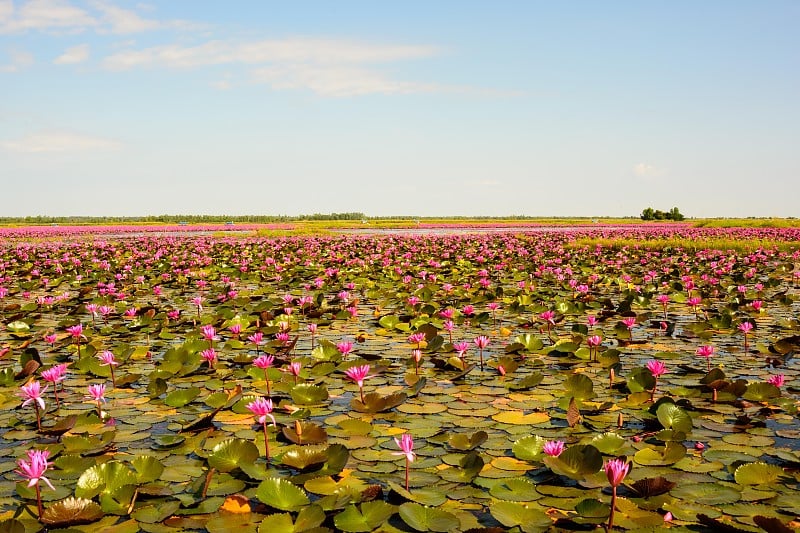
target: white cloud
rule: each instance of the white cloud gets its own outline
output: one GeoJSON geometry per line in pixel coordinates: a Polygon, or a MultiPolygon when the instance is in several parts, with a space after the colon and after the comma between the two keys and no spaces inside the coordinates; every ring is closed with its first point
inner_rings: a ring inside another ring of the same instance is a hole
{"type": "Polygon", "coordinates": [[[389,79],[377,72],[366,69],[354,67],[306,65],[288,65],[257,69],[253,71],[254,78],[257,82],[266,83],[276,90],[307,89],[321,96],[338,97],[354,96],[370,94],[403,94],[436,91],[436,86],[389,79]]]}
{"type": "Polygon", "coordinates": [[[338,40],[302,38],[277,40],[267,40],[239,43],[220,41],[211,41],[195,46],[168,45],[116,53],[105,59],[106,67],[113,70],[125,70],[137,67],[153,67],[186,68],[236,63],[245,64],[285,63],[350,64],[377,63],[433,56],[437,51],[435,47],[414,45],[385,45],[338,40]]]}
{"type": "Polygon", "coordinates": [[[634,166],[632,170],[635,175],[639,177],[646,178],[652,178],[661,176],[665,174],[665,170],[656,167],[650,164],[644,163],[639,163],[634,166]]]}
{"type": "Polygon", "coordinates": [[[4,72],[9,73],[16,72],[28,66],[32,65],[35,61],[34,56],[29,52],[22,50],[15,50],[13,49],[8,52],[8,56],[11,62],[4,64],[0,64],[0,73],[4,72]]]}
{"type": "Polygon", "coordinates": [[[55,64],[75,64],[85,62],[89,57],[89,44],[82,44],[67,49],[61,56],[57,57],[54,61],[55,64]]]}
{"type": "Polygon", "coordinates": [[[67,132],[40,132],[16,140],[0,141],[0,148],[13,152],[30,153],[63,152],[108,150],[120,147],[121,143],[115,140],[67,132]]]}
{"type": "MultiPolygon", "coordinates": [[[[95,0],[90,4],[101,12],[101,19],[111,27],[107,31],[116,34],[128,34],[139,33],[162,29],[189,29],[199,27],[196,24],[180,20],[170,20],[164,21],[153,19],[143,18],[134,11],[122,8],[103,0],[95,0]]],[[[145,7],[140,5],[139,8],[145,7]]]]}
{"type": "Polygon", "coordinates": [[[53,30],[78,32],[90,27],[97,25],[97,20],[86,11],[63,0],[28,0],[15,9],[13,3],[6,0],[0,8],[0,33],[18,33],[30,30],[53,30]]]}
{"type": "Polygon", "coordinates": [[[12,0],[0,0],[0,33],[22,33],[33,30],[40,31],[78,33],[92,28],[101,33],[130,34],[162,29],[194,29],[202,26],[181,20],[160,20],[144,18],[134,11],[122,8],[104,0],[91,0],[88,5],[95,11],[92,12],[77,6],[66,0],[31,0],[23,1],[16,10],[12,0]]]}

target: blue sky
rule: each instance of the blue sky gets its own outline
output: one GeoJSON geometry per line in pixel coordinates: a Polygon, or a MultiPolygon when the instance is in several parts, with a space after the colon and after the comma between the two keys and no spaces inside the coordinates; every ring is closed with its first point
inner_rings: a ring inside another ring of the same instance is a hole
{"type": "Polygon", "coordinates": [[[370,215],[435,215],[630,216],[649,206],[666,210],[676,205],[688,216],[800,216],[800,32],[800,3],[793,1],[562,2],[453,0],[386,2],[345,1],[244,1],[0,0],[0,215],[294,214],[360,211],[370,215]]]}

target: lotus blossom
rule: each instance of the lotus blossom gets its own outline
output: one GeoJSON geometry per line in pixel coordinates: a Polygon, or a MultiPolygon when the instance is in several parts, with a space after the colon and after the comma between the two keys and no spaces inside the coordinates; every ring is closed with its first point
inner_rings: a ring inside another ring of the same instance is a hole
{"type": "Polygon", "coordinates": [[[109,366],[112,382],[112,386],[116,388],[115,381],[114,367],[119,365],[115,358],[114,354],[110,350],[105,350],[96,356],[101,362],[101,366],[109,366]]]}
{"type": "Polygon", "coordinates": [[[543,447],[543,453],[549,456],[556,457],[560,456],[563,452],[565,447],[565,443],[563,441],[555,440],[546,442],[543,447]]]}
{"type": "Polygon", "coordinates": [[[253,365],[258,368],[262,369],[264,372],[264,378],[266,383],[267,391],[267,396],[271,396],[270,383],[268,372],[268,368],[272,367],[274,362],[274,356],[270,355],[260,355],[253,360],[253,365]]]}
{"type": "Polygon", "coordinates": [[[96,406],[99,418],[102,420],[103,418],[102,403],[106,402],[105,394],[106,388],[105,384],[94,384],[88,386],[87,390],[88,394],[86,397],[86,399],[96,402],[96,406]]]}
{"type": "Polygon", "coordinates": [[[213,348],[209,348],[200,352],[200,355],[208,364],[209,369],[214,369],[216,361],[219,359],[216,352],[213,348]]]}
{"type": "Polygon", "coordinates": [[[269,463],[270,459],[270,454],[267,427],[267,420],[270,419],[274,428],[277,425],[273,413],[273,404],[272,400],[259,397],[255,400],[247,404],[246,403],[246,408],[252,412],[258,423],[262,425],[264,436],[266,461],[269,463]]]}
{"type": "Polygon", "coordinates": [[[264,337],[262,332],[258,331],[248,336],[247,340],[251,342],[256,346],[256,351],[258,355],[260,345],[264,344],[265,341],[263,339],[264,337]]]}
{"type": "Polygon", "coordinates": [[[416,455],[413,451],[414,444],[412,436],[407,433],[403,433],[398,440],[397,436],[394,439],[397,445],[400,449],[400,452],[394,452],[391,454],[405,457],[405,487],[406,491],[409,491],[409,464],[415,460],[416,455]]]}
{"type": "Polygon", "coordinates": [[[598,335],[593,335],[586,338],[587,345],[589,348],[590,356],[593,356],[593,360],[597,360],[597,354],[599,347],[602,343],[602,337],[598,335]]]}
{"type": "Polygon", "coordinates": [[[706,358],[707,362],[707,371],[711,371],[710,363],[710,359],[713,355],[715,350],[713,346],[707,345],[703,345],[698,347],[696,351],[696,355],[706,358]]]}
{"type": "Polygon", "coordinates": [[[298,378],[302,367],[302,363],[296,361],[288,364],[287,371],[293,375],[295,385],[297,385],[298,378]]]}
{"type": "Polygon", "coordinates": [[[213,342],[216,338],[216,331],[213,325],[205,325],[201,327],[201,334],[203,338],[209,342],[213,349],[213,342]]]}
{"type": "Polygon", "coordinates": [[[311,349],[313,350],[315,346],[315,335],[318,329],[318,325],[315,323],[309,323],[307,326],[307,330],[310,332],[311,336],[311,349]]]}
{"type": "Polygon", "coordinates": [[[365,404],[363,389],[364,381],[368,376],[370,369],[370,365],[366,364],[364,365],[351,367],[345,370],[345,375],[352,380],[355,381],[359,389],[361,402],[365,404]]]}
{"type": "Polygon", "coordinates": [[[343,341],[336,345],[337,350],[341,353],[344,359],[346,359],[347,355],[353,351],[353,343],[349,341],[343,341]]]}
{"type": "Polygon", "coordinates": [[[77,351],[78,358],[80,358],[80,338],[84,337],[83,332],[83,327],[81,323],[76,325],[72,326],[66,328],[66,331],[72,336],[76,343],[77,351]]]}
{"type": "Polygon", "coordinates": [[[60,400],[57,393],[58,391],[58,383],[64,380],[68,365],[65,363],[61,363],[53,366],[41,372],[41,377],[46,381],[54,384],[54,394],[57,406],[57,408],[60,408],[60,400]]]}
{"type": "Polygon", "coordinates": [[[636,317],[626,317],[624,318],[623,318],[622,322],[627,328],[629,332],[630,340],[633,340],[632,335],[632,330],[636,323],[636,317]]]}
{"type": "Polygon", "coordinates": [[[746,321],[739,324],[738,329],[743,332],[744,336],[744,351],[747,352],[748,350],[748,334],[754,327],[752,323],[748,321],[746,321]]]}
{"type": "Polygon", "coordinates": [[[651,402],[654,401],[654,396],[656,392],[659,377],[667,372],[667,367],[663,362],[656,360],[651,360],[646,363],[646,368],[650,371],[654,378],[654,384],[653,388],[651,392],[651,402]]]}
{"type": "Polygon", "coordinates": [[[785,382],[785,374],[775,374],[777,375],[772,375],[767,379],[767,383],[771,384],[779,388],[783,386],[785,382]]]}
{"type": "Polygon", "coordinates": [[[484,360],[483,355],[483,350],[489,345],[490,341],[489,337],[484,335],[480,335],[474,339],[474,344],[478,347],[479,351],[480,361],[480,367],[482,371],[483,369],[484,360]]]}
{"type": "Polygon", "coordinates": [[[19,395],[24,399],[22,406],[24,407],[30,404],[33,404],[37,420],[37,426],[38,430],[41,430],[41,420],[40,409],[45,411],[45,402],[42,396],[48,387],[41,388],[40,382],[38,380],[34,380],[20,387],[19,395]]]}
{"type": "Polygon", "coordinates": [[[416,349],[421,349],[421,344],[425,339],[426,337],[424,333],[419,332],[412,334],[408,337],[408,342],[412,344],[417,344],[416,349]]]}
{"type": "Polygon", "coordinates": [[[610,512],[607,530],[610,531],[613,529],[613,524],[617,495],[617,488],[622,482],[626,476],[630,468],[630,463],[627,462],[621,459],[611,459],[605,463],[604,468],[609,482],[612,488],[612,498],[610,506],[610,512]]]}
{"type": "Polygon", "coordinates": [[[670,296],[665,294],[659,294],[656,298],[656,300],[662,305],[665,321],[667,318],[667,307],[670,301],[670,296]]]}
{"type": "Polygon", "coordinates": [[[23,459],[17,459],[18,470],[14,471],[24,478],[28,480],[28,487],[35,487],[37,502],[38,516],[41,521],[43,514],[43,509],[41,495],[40,481],[44,481],[53,491],[55,489],[50,481],[44,474],[52,463],[47,462],[51,451],[47,450],[27,450],[28,462],[23,459]]]}

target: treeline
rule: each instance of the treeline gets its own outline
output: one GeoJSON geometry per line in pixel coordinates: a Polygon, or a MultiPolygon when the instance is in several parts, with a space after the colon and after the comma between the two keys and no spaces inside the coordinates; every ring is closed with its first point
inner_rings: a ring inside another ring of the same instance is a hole
{"type": "Polygon", "coordinates": [[[681,221],[685,219],[684,215],[680,213],[679,209],[675,206],[671,210],[666,212],[648,207],[649,208],[644,209],[640,217],[641,219],[646,221],[655,220],[664,220],[681,221]]]}
{"type": "Polygon", "coordinates": [[[228,222],[249,223],[266,223],[300,221],[325,221],[348,220],[361,220],[366,218],[364,214],[359,212],[316,214],[293,216],[275,215],[175,215],[139,216],[130,217],[100,216],[61,216],[57,217],[47,216],[11,217],[0,217],[0,223],[34,225],[59,224],[84,225],[97,224],[165,223],[224,223],[228,222]]]}

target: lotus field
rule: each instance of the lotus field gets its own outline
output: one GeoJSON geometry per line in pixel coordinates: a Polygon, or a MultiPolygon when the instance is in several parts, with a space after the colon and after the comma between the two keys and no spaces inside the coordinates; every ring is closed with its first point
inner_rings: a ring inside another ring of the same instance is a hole
{"type": "Polygon", "coordinates": [[[480,233],[351,235],[269,238],[238,235],[121,231],[115,237],[57,228],[6,231],[0,239],[0,506],[0,531],[172,532],[567,531],[599,530],[790,531],[800,511],[800,427],[797,414],[800,374],[794,354],[800,350],[800,231],[793,229],[694,229],[684,225],[520,230],[480,233]]]}

